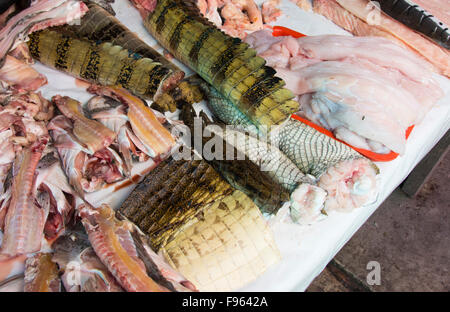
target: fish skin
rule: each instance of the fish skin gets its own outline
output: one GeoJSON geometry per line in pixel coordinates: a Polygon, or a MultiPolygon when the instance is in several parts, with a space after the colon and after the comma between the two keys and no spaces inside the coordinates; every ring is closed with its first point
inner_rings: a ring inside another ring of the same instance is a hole
{"type": "Polygon", "coordinates": [[[25,263],[25,279],[24,292],[61,292],[61,282],[58,274],[59,272],[56,263],[52,262],[52,255],[49,253],[38,253],[29,257],[28,257],[25,263]]]}
{"type": "MultiPolygon", "coordinates": [[[[141,7],[141,14],[145,16],[144,25],[157,40],[178,59],[190,67],[228,99],[232,102],[259,128],[268,133],[268,127],[282,123],[293,113],[298,110],[298,103],[292,100],[293,94],[282,86],[286,85],[283,80],[274,76],[275,72],[272,68],[265,66],[265,60],[256,56],[256,52],[238,38],[232,38],[221,31],[201,15],[194,1],[168,0],[158,0],[154,10],[148,10],[145,15],[145,8],[141,7]]],[[[140,1],[132,1],[139,7],[140,1]]]]}
{"type": "Polygon", "coordinates": [[[82,111],[81,103],[69,97],[56,95],[52,99],[52,101],[65,116],[71,119],[74,123],[73,132],[76,137],[82,144],[86,145],[92,154],[108,147],[115,139],[116,133],[97,121],[87,118],[82,111]]]}
{"type": "Polygon", "coordinates": [[[194,155],[191,151],[190,160],[168,158],[162,162],[142,180],[120,207],[119,212],[126,217],[140,228],[150,238],[150,245],[153,250],[158,251],[162,245],[177,233],[183,225],[204,209],[210,203],[232,193],[233,189],[205,160],[194,159],[194,155]]]}
{"type": "Polygon", "coordinates": [[[61,277],[65,290],[69,292],[122,292],[123,290],[116,280],[97,256],[92,248],[87,235],[80,222],[77,225],[69,229],[64,235],[60,237],[52,244],[53,252],[52,261],[57,263],[63,273],[61,277]]]}
{"type": "Polygon", "coordinates": [[[155,99],[164,89],[164,81],[172,71],[162,65],[162,64],[141,56],[117,45],[107,42],[97,44],[91,41],[64,34],[55,30],[47,29],[29,35],[28,47],[33,58],[48,66],[89,82],[106,86],[120,86],[139,96],[148,99],[155,99]]]}
{"type": "Polygon", "coordinates": [[[87,204],[82,204],[78,209],[83,224],[88,234],[89,239],[96,254],[120,284],[126,291],[139,292],[166,292],[168,289],[160,285],[148,276],[146,270],[144,263],[139,259],[135,245],[130,233],[130,224],[124,221],[120,221],[114,216],[114,212],[109,206],[105,205],[95,208],[87,204]]]}
{"type": "Polygon", "coordinates": [[[49,140],[48,135],[41,137],[29,147],[24,149],[16,158],[13,170],[13,178],[10,204],[7,211],[5,221],[4,235],[0,252],[0,256],[14,257],[23,254],[31,253],[40,250],[41,246],[41,242],[44,237],[44,227],[48,212],[37,205],[35,201],[36,195],[36,169],[45,147],[49,140]]]}
{"type": "Polygon", "coordinates": [[[103,87],[92,86],[88,90],[95,94],[108,96],[121,102],[128,107],[127,116],[134,134],[139,140],[145,148],[143,150],[146,154],[153,158],[159,157],[163,158],[167,156],[175,144],[175,140],[169,131],[163,126],[158,118],[152,110],[140,99],[134,96],[122,88],[111,87],[101,88],[103,87]]]}
{"type": "Polygon", "coordinates": [[[184,77],[184,72],[173,63],[168,60],[154,49],[141,40],[138,36],[121,23],[118,19],[99,5],[90,1],[86,3],[89,10],[81,19],[79,25],[65,25],[57,28],[63,33],[67,32],[80,38],[85,38],[93,42],[109,42],[114,45],[118,45],[132,52],[159,63],[163,66],[171,70],[171,72],[164,80],[163,85],[163,89],[168,90],[178,84],[184,77]]]}

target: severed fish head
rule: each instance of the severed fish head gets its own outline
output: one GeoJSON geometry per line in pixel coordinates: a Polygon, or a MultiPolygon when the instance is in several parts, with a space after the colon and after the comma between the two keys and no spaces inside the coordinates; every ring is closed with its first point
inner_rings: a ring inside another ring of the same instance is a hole
{"type": "Polygon", "coordinates": [[[61,278],[66,291],[73,292],[115,292],[123,290],[108,270],[99,259],[91,247],[88,237],[81,224],[79,223],[62,236],[58,238],[52,246],[54,250],[52,260],[57,263],[60,269],[63,273],[61,278]]]}

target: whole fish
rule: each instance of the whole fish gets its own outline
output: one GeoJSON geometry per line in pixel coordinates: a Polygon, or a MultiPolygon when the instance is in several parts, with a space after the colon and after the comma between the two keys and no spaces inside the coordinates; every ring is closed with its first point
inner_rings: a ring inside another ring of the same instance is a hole
{"type": "Polygon", "coordinates": [[[200,291],[234,291],[254,280],[271,266],[279,261],[281,257],[270,228],[256,205],[243,193],[237,190],[231,194],[210,204],[201,216],[194,218],[186,224],[184,228],[161,248],[161,252],[170,264],[195,284],[200,291]]]}
{"type": "Polygon", "coordinates": [[[159,43],[169,51],[178,59],[190,67],[234,104],[263,132],[269,132],[268,127],[282,123],[294,112],[298,110],[298,102],[291,100],[294,96],[291,91],[284,88],[285,82],[281,79],[275,76],[275,69],[266,66],[263,58],[256,56],[256,52],[238,38],[232,38],[224,33],[202,16],[194,1],[168,0],[161,0],[149,2],[141,0],[133,0],[144,19],[144,24],[148,31],[157,39],[159,43]]]}
{"type": "Polygon", "coordinates": [[[193,285],[185,280],[181,281],[177,280],[168,281],[164,276],[160,269],[146,252],[146,248],[142,245],[142,241],[137,241],[133,236],[134,228],[130,221],[124,220],[120,220],[116,217],[114,212],[109,206],[105,205],[95,208],[87,204],[82,204],[78,209],[81,218],[89,239],[96,254],[120,284],[126,291],[149,292],[162,292],[182,290],[185,291],[192,291],[193,285]],[[139,256],[148,256],[144,262],[139,256]]]}
{"type": "Polygon", "coordinates": [[[64,33],[68,33],[72,35],[77,36],[81,39],[85,38],[93,42],[109,42],[114,45],[118,45],[127,50],[159,63],[168,70],[168,74],[163,83],[163,89],[169,89],[177,84],[184,76],[184,72],[154,49],[141,40],[135,33],[131,31],[116,18],[103,8],[97,4],[87,0],[86,4],[89,9],[87,13],[82,17],[78,25],[66,25],[56,28],[64,33]]]}
{"type": "Polygon", "coordinates": [[[162,162],[143,179],[124,202],[118,211],[139,227],[149,237],[152,249],[157,250],[179,231],[184,224],[200,212],[209,204],[233,192],[232,188],[204,159],[199,159],[193,152],[189,152],[186,159],[177,159],[174,155],[162,162]]]}
{"type": "MultiPolygon", "coordinates": [[[[289,158],[303,173],[314,176],[317,180],[317,185],[327,192],[324,211],[336,210],[350,210],[367,203],[377,194],[375,177],[378,172],[378,168],[374,164],[346,145],[322,133],[301,121],[292,118],[271,133],[271,143],[289,158]]],[[[213,105],[208,102],[208,106],[212,109],[213,113],[225,123],[230,125],[241,124],[244,129],[253,129],[250,121],[244,118],[236,106],[223,97],[216,96],[212,98],[213,105]]],[[[299,217],[304,214],[299,210],[290,211],[295,213],[300,213],[299,217]]]]}
{"type": "Polygon", "coordinates": [[[108,42],[98,43],[59,32],[55,30],[46,29],[29,35],[28,47],[33,58],[46,65],[92,83],[108,86],[120,86],[139,96],[149,99],[157,98],[159,94],[172,86],[173,82],[171,78],[169,84],[165,82],[171,75],[171,71],[160,63],[108,42]]]}
{"type": "Polygon", "coordinates": [[[27,258],[25,265],[25,275],[24,279],[25,281],[24,292],[61,292],[61,281],[58,275],[59,271],[56,263],[52,262],[52,255],[49,253],[38,253],[27,258]]]}

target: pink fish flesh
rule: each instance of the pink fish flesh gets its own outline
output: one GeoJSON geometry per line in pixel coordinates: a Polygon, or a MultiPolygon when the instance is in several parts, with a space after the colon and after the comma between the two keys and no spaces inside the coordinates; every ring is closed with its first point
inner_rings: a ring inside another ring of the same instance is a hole
{"type": "Polygon", "coordinates": [[[115,217],[112,209],[106,205],[96,208],[87,205],[83,205],[79,207],[80,216],[83,224],[88,234],[91,244],[97,255],[121,285],[126,291],[163,292],[171,290],[170,284],[165,283],[161,284],[154,276],[150,277],[147,272],[147,265],[140,258],[142,251],[137,249],[136,241],[132,237],[133,226],[127,221],[120,221],[115,217]]]}
{"type": "Polygon", "coordinates": [[[13,257],[23,254],[31,253],[40,250],[41,242],[44,237],[44,230],[45,222],[48,212],[36,202],[36,188],[35,184],[36,178],[36,168],[49,139],[47,136],[43,136],[17,156],[12,173],[14,176],[12,186],[11,199],[6,216],[4,235],[0,254],[4,256],[13,257]]]}
{"type": "Polygon", "coordinates": [[[41,30],[51,26],[56,26],[65,24],[82,17],[88,10],[87,6],[82,1],[64,0],[42,0],[40,1],[36,1],[33,5],[17,14],[8,21],[5,27],[0,30],[0,61],[4,59],[5,55],[18,44],[24,41],[27,35],[35,31],[41,30]]]}
{"type": "Polygon", "coordinates": [[[3,66],[0,69],[0,81],[6,83],[7,85],[15,90],[21,91],[25,90],[32,91],[36,90],[47,83],[47,78],[43,75],[39,73],[33,68],[29,65],[19,60],[14,57],[7,55],[4,60],[3,66]]]}

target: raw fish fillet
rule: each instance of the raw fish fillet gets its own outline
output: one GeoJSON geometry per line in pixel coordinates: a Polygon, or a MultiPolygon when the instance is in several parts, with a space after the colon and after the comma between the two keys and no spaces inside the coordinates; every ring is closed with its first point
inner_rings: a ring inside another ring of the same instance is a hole
{"type": "Polygon", "coordinates": [[[435,103],[442,98],[443,93],[433,75],[430,65],[412,52],[398,46],[384,38],[372,37],[355,37],[334,35],[308,36],[295,39],[289,36],[273,38],[269,30],[252,33],[245,40],[257,50],[260,56],[264,57],[269,65],[275,67],[278,75],[287,82],[287,87],[300,97],[302,115],[319,125],[335,133],[338,138],[353,146],[384,154],[393,150],[401,155],[405,149],[405,133],[410,126],[418,124],[435,103]]]}
{"type": "Polygon", "coordinates": [[[430,40],[393,19],[372,6],[368,5],[370,1],[364,0],[316,0],[314,3],[314,11],[325,16],[340,26],[358,36],[381,36],[391,40],[395,38],[394,42],[399,43],[399,41],[422,56],[434,66],[438,72],[446,76],[450,76],[450,52],[440,47],[430,40]]]}

